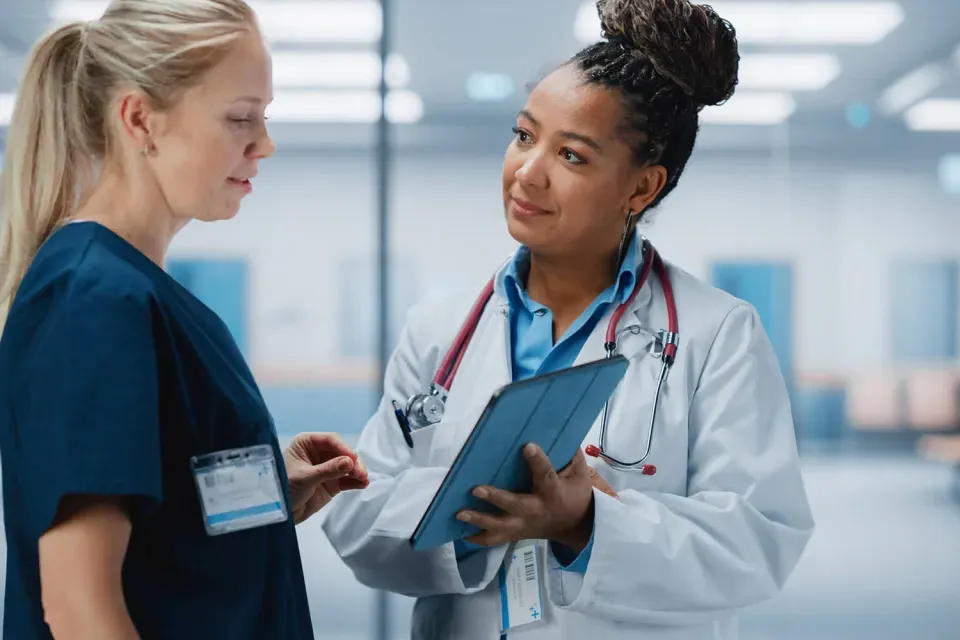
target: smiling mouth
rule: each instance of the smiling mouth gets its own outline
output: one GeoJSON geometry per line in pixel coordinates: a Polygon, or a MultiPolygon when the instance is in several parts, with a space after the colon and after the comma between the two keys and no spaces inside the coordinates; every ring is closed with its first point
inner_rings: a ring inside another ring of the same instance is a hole
{"type": "Polygon", "coordinates": [[[549,211],[539,207],[527,201],[513,197],[511,197],[512,202],[516,212],[525,215],[542,215],[552,213],[549,211]]]}

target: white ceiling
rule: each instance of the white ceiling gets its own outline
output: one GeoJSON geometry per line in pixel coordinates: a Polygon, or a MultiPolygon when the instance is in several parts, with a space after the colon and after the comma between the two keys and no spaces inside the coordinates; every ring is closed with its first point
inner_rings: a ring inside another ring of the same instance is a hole
{"type": "MultiPolygon", "coordinates": [[[[572,29],[581,0],[486,0],[468,3],[448,0],[389,0],[393,19],[390,29],[395,51],[403,55],[410,67],[409,87],[422,98],[425,112],[420,124],[400,126],[397,135],[402,145],[437,150],[463,151],[498,147],[508,138],[513,116],[522,103],[525,85],[574,53],[580,45],[572,29]],[[467,79],[476,71],[508,75],[518,89],[513,97],[500,102],[477,103],[467,95],[467,79]]],[[[945,80],[931,95],[960,98],[960,67],[951,58],[960,41],[960,0],[900,0],[905,16],[904,22],[879,43],[867,45],[801,46],[741,45],[741,53],[797,51],[834,54],[840,62],[840,74],[823,90],[793,93],[798,108],[785,127],[704,127],[701,146],[720,149],[765,149],[786,143],[798,151],[809,149],[825,153],[857,151],[868,154],[893,147],[909,152],[937,153],[960,142],[960,134],[910,132],[904,127],[902,113],[886,117],[875,108],[884,90],[899,78],[927,63],[945,61],[945,80]],[[855,102],[874,107],[872,121],[862,131],[849,125],[844,111],[855,102]]],[[[0,91],[13,91],[22,55],[47,26],[48,0],[0,0],[0,91]]],[[[280,142],[304,147],[323,146],[356,147],[370,143],[371,127],[276,125],[280,142]]]]}

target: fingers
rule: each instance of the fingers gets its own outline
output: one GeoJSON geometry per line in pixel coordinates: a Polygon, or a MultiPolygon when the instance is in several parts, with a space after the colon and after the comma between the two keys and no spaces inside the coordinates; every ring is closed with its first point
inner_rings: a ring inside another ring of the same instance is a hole
{"type": "Polygon", "coordinates": [[[483,486],[476,488],[473,492],[474,497],[478,498],[496,506],[505,512],[516,515],[530,515],[526,497],[510,492],[492,487],[483,486]]]}
{"type": "Polygon", "coordinates": [[[541,448],[531,443],[525,446],[523,452],[531,469],[535,491],[540,492],[554,492],[560,489],[560,481],[554,468],[549,459],[541,448]]]}
{"type": "Polygon", "coordinates": [[[355,466],[354,460],[346,456],[340,456],[312,466],[306,473],[308,479],[313,483],[323,483],[329,481],[336,481],[347,476],[354,470],[355,466]]]}
{"type": "Polygon", "coordinates": [[[591,469],[592,478],[591,478],[592,486],[604,493],[612,497],[619,499],[617,492],[608,484],[604,478],[597,473],[595,469],[591,469]]]}
{"type": "Polygon", "coordinates": [[[353,471],[350,473],[350,477],[354,480],[366,487],[369,483],[369,477],[368,472],[363,461],[358,458],[355,458],[355,463],[353,471]]]}
{"type": "Polygon", "coordinates": [[[583,450],[578,448],[572,459],[565,469],[562,475],[568,477],[584,473],[591,469],[591,468],[587,462],[583,450]]]}
{"type": "Polygon", "coordinates": [[[301,433],[296,436],[308,451],[315,452],[319,454],[332,454],[335,456],[347,456],[356,461],[357,457],[356,453],[337,433],[317,432],[315,433],[301,433]]]}
{"type": "Polygon", "coordinates": [[[303,511],[300,522],[307,520],[328,504],[336,494],[331,494],[323,488],[320,488],[312,495],[305,505],[303,511]]]}
{"type": "Polygon", "coordinates": [[[469,542],[483,546],[497,546],[516,539],[523,526],[523,522],[520,518],[510,515],[491,515],[474,511],[466,510],[457,515],[458,519],[484,530],[475,535],[465,539],[469,542]]]}

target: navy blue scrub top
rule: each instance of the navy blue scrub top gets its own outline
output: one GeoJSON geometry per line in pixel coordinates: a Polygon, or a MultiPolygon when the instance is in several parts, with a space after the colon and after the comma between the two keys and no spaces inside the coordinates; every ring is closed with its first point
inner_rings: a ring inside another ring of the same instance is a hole
{"type": "Polygon", "coordinates": [[[274,640],[313,638],[300,556],[292,517],[282,523],[208,537],[190,464],[191,456],[260,444],[272,444],[289,514],[289,491],[281,453],[270,415],[253,378],[227,328],[215,314],[125,240],[95,222],[77,222],[58,229],[40,249],[20,286],[0,342],[0,446],[7,553],[3,637],[18,640],[51,639],[42,611],[37,539],[51,526],[61,498],[73,494],[124,496],[131,504],[132,533],[122,576],[127,607],[143,639],[208,638],[274,640]]]}

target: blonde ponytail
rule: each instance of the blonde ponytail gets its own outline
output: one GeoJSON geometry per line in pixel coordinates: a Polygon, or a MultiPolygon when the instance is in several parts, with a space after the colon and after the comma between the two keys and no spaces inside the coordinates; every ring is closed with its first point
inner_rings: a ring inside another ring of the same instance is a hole
{"type": "Polygon", "coordinates": [[[72,209],[78,191],[84,126],[78,101],[77,75],[82,53],[84,25],[75,23],[58,28],[38,43],[30,54],[9,126],[0,191],[0,325],[5,319],[7,310],[26,269],[39,247],[72,209]]]}
{"type": "Polygon", "coordinates": [[[140,89],[157,109],[170,109],[184,90],[202,81],[203,75],[227,55],[236,39],[257,29],[255,16],[244,0],[113,0],[99,21],[63,25],[42,39],[30,54],[10,122],[0,185],[0,329],[21,281],[41,244],[71,216],[96,170],[109,155],[111,144],[107,115],[115,93],[122,87],[140,89]]]}

